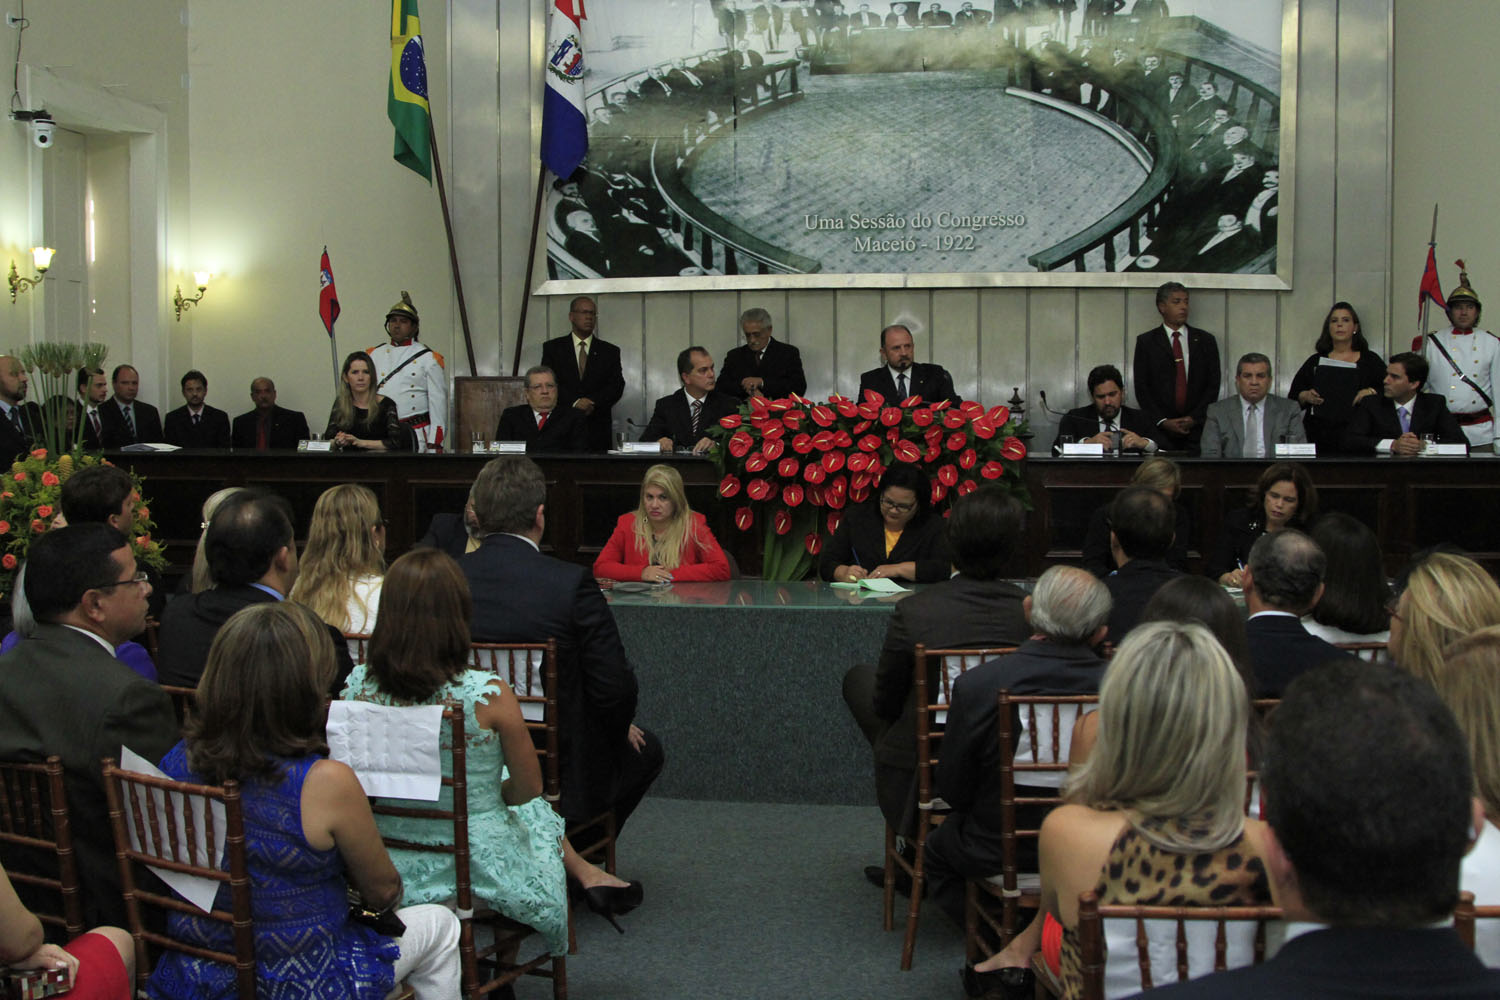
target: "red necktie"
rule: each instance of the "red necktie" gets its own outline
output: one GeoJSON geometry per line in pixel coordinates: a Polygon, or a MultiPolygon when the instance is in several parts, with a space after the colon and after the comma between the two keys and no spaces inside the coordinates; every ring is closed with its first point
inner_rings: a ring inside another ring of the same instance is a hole
{"type": "Polygon", "coordinates": [[[1174,358],[1174,405],[1178,415],[1184,415],[1187,409],[1188,393],[1185,359],[1182,348],[1180,331],[1174,331],[1172,335],[1172,347],[1174,358]]]}
{"type": "Polygon", "coordinates": [[[269,418],[263,417],[257,421],[257,437],[256,450],[268,450],[269,418]]]}
{"type": "Polygon", "coordinates": [[[545,428],[550,416],[550,410],[549,412],[545,412],[540,415],[537,426],[538,432],[545,428]]]}

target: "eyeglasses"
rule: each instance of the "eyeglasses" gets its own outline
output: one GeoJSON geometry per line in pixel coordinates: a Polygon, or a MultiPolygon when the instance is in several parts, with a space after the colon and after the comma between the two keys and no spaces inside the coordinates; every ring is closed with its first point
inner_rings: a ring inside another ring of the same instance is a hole
{"type": "Polygon", "coordinates": [[[146,584],[149,578],[145,571],[137,571],[132,578],[94,586],[88,589],[101,590],[106,590],[129,584],[146,584]]]}
{"type": "Polygon", "coordinates": [[[883,496],[880,499],[881,506],[896,513],[906,513],[914,510],[917,503],[898,503],[883,496]]]}

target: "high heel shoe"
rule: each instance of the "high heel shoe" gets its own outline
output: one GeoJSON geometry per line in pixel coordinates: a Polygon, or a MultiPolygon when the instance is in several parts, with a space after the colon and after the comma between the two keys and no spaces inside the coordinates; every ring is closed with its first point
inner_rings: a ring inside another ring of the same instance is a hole
{"type": "Polygon", "coordinates": [[[627,886],[593,886],[583,890],[582,895],[584,902],[591,911],[604,917],[620,934],[624,934],[624,930],[615,918],[631,911],[643,903],[643,886],[641,882],[633,880],[627,886]]]}
{"type": "Polygon", "coordinates": [[[977,1000],[1030,1000],[1035,991],[1035,974],[1029,969],[1009,967],[987,972],[976,970],[972,964],[966,964],[961,971],[961,977],[966,995],[977,1000]]]}

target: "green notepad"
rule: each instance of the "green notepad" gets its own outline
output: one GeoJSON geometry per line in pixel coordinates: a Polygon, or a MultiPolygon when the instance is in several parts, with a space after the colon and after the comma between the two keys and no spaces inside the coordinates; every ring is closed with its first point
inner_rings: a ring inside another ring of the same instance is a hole
{"type": "Polygon", "coordinates": [[[835,588],[851,590],[862,590],[886,594],[903,593],[910,592],[908,588],[903,587],[890,578],[871,578],[867,577],[854,583],[835,582],[830,585],[835,588]]]}

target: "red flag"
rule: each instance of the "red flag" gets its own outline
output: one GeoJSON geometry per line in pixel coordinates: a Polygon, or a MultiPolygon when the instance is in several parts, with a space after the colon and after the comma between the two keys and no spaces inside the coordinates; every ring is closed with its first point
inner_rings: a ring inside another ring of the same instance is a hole
{"type": "Polygon", "coordinates": [[[1433,247],[1429,246],[1426,264],[1419,288],[1419,318],[1423,302],[1429,297],[1442,309],[1446,309],[1445,299],[1441,290],[1435,259],[1435,252],[1433,247]]]}
{"type": "Polygon", "coordinates": [[[340,314],[341,309],[338,299],[326,245],[322,253],[320,264],[320,284],[319,313],[329,336],[333,337],[334,324],[340,314]]]}

